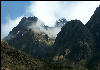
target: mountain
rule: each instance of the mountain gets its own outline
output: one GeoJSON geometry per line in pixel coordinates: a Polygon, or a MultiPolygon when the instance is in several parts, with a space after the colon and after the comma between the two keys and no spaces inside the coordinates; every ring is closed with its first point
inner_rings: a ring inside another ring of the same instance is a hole
{"type": "MultiPolygon", "coordinates": [[[[2,51],[2,60],[3,60],[2,64],[5,63],[4,65],[9,65],[10,60],[16,64],[17,62],[15,61],[20,59],[18,58],[24,59],[22,60],[26,61],[25,63],[23,62],[24,65],[27,62],[27,59],[30,59],[31,57],[27,55],[28,54],[33,56],[32,59],[35,59],[31,62],[34,63],[36,60],[39,61],[39,65],[37,62],[36,64],[42,67],[39,67],[43,70],[50,70],[48,69],[55,70],[55,69],[62,70],[100,70],[100,6],[98,7],[97,7],[90,19],[85,25],[79,20],[74,20],[68,21],[64,18],[57,20],[54,27],[50,27],[46,25],[44,25],[44,23],[36,17],[27,17],[29,18],[23,17],[17,26],[12,29],[8,35],[8,36],[3,39],[4,40],[8,43],[1,42],[4,44],[1,46],[4,46],[8,44],[13,47],[1,47],[2,51]],[[28,53],[26,54],[24,55],[24,53],[28,53]],[[18,57],[15,55],[19,55],[18,57]],[[6,59],[7,57],[8,59],[8,60],[6,59]],[[41,58],[42,60],[42,61],[40,60],[41,58]],[[21,54],[16,54],[19,53],[21,54]],[[12,58],[15,57],[17,58],[12,58]],[[12,60],[13,59],[15,60],[12,60]]],[[[11,66],[7,66],[9,67],[13,67],[14,64],[12,62],[11,66]]],[[[27,66],[24,66],[20,69],[26,68],[27,66]]],[[[30,67],[28,66],[29,68],[33,68],[35,67],[30,67]]],[[[18,65],[20,65],[20,64],[18,61],[18,65]]],[[[32,63],[31,65],[34,66],[32,63]]],[[[3,66],[4,68],[6,67],[4,66],[3,66]]],[[[29,63],[27,64],[30,65],[29,63]]],[[[27,69],[30,70],[32,69],[27,69]]],[[[21,60],[20,62],[22,62],[21,60]]],[[[22,66],[22,64],[21,65],[22,66]]]]}
{"type": "Polygon", "coordinates": [[[32,56],[25,53],[19,50],[9,46],[6,42],[2,41],[1,42],[1,70],[34,70],[34,69],[38,70],[42,69],[40,70],[44,70],[44,66],[45,66],[44,62],[36,58],[32,57],[32,56]]]}
{"type": "Polygon", "coordinates": [[[80,67],[80,70],[87,70],[87,69],[79,65],[78,65],[75,67],[70,66],[69,68],[69,66],[65,67],[62,67],[62,65],[59,66],[59,65],[53,62],[53,63],[47,61],[42,59],[38,59],[28,54],[27,54],[24,52],[10,46],[4,41],[2,39],[1,44],[1,70],[65,70],[63,69],[68,70],[78,70],[80,67]]]}
{"type": "Polygon", "coordinates": [[[22,32],[26,32],[24,31],[28,30],[28,26],[32,25],[33,22],[35,25],[38,19],[37,17],[27,17],[29,18],[23,17],[17,26],[12,29],[13,30],[9,32],[8,36],[3,39],[5,40],[9,40],[13,38],[18,37],[17,35],[21,35],[22,37],[22,32]],[[20,31],[21,31],[21,32],[20,33],[20,31]]]}
{"type": "Polygon", "coordinates": [[[88,58],[89,57],[93,56],[92,55],[92,52],[94,51],[92,51],[94,43],[92,37],[91,33],[89,31],[86,27],[87,26],[83,26],[85,25],[80,21],[78,20],[72,20],[68,22],[61,28],[61,30],[58,34],[54,44],[54,48],[56,52],[57,57],[58,56],[62,56],[61,55],[65,58],[72,62],[78,62],[83,61],[85,62],[88,58]]]}
{"type": "Polygon", "coordinates": [[[87,23],[86,26],[93,35],[93,37],[95,41],[95,53],[96,55],[99,51],[100,54],[100,6],[98,7],[97,7],[94,13],[90,19],[87,23]]]}
{"type": "Polygon", "coordinates": [[[38,20],[38,18],[36,17],[27,17],[29,18],[23,17],[17,26],[14,28],[12,30],[7,37],[4,38],[5,41],[10,45],[27,53],[30,54],[39,58],[43,57],[47,57],[48,56],[47,53],[48,52],[51,50],[48,50],[52,45],[53,44],[55,39],[51,38],[45,33],[41,31],[38,32],[38,31],[33,30],[30,28],[27,27],[34,25],[35,26],[38,20]]]}
{"type": "Polygon", "coordinates": [[[89,70],[100,70],[100,53],[99,53],[95,55],[87,62],[87,64],[86,65],[89,70]]]}
{"type": "Polygon", "coordinates": [[[92,58],[89,60],[87,65],[89,70],[100,70],[100,4],[99,7],[97,7],[95,11],[94,12],[94,13],[91,17],[89,21],[87,22],[85,26],[89,29],[88,30],[92,33],[94,42],[95,43],[94,48],[94,52],[93,56],[94,54],[93,58],[92,58]]]}
{"type": "Polygon", "coordinates": [[[52,47],[53,43],[54,45],[55,39],[55,38],[57,34],[61,29],[62,26],[67,23],[67,20],[64,18],[58,20],[60,21],[56,21],[56,25],[54,27],[50,27],[46,25],[44,25],[42,21],[40,21],[37,17],[33,16],[35,17],[27,17],[29,18],[23,17],[17,26],[12,29],[8,35],[8,36],[3,39],[4,40],[10,45],[27,53],[32,55],[33,56],[37,56],[35,57],[42,58],[42,57],[45,58],[50,59],[54,56],[52,55],[50,54],[53,54],[52,49],[52,47]]]}

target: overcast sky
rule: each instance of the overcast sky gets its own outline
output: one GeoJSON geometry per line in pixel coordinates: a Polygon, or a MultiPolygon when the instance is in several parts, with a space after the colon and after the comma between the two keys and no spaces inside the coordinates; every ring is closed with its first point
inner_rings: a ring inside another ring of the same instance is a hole
{"type": "Polygon", "coordinates": [[[76,19],[81,20],[83,24],[86,24],[96,9],[100,4],[100,1],[32,1],[34,2],[30,1],[1,1],[1,38],[2,38],[8,35],[9,31],[10,31],[17,25],[18,25],[19,22],[23,16],[35,16],[39,18],[40,20],[44,22],[44,24],[49,26],[53,26],[55,25],[55,21],[63,17],[67,19],[68,21],[76,19]]]}

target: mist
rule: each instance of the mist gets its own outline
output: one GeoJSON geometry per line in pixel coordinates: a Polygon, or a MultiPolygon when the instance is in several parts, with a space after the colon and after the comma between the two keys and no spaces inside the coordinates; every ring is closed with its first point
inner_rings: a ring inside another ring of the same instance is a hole
{"type": "Polygon", "coordinates": [[[2,39],[8,35],[11,30],[12,32],[12,29],[18,25],[21,20],[23,16],[19,16],[21,17],[17,17],[16,19],[12,19],[9,17],[7,17],[6,21],[8,22],[4,24],[1,24],[1,37],[2,39]]]}
{"type": "Polygon", "coordinates": [[[23,15],[23,17],[25,17],[34,16],[39,17],[37,18],[41,20],[41,23],[40,22],[40,21],[38,21],[36,27],[30,26],[32,29],[39,31],[41,30],[48,34],[50,36],[56,37],[58,32],[62,29],[59,27],[54,27],[55,25],[56,20],[59,20],[57,19],[64,17],[62,18],[66,18],[67,21],[68,19],[68,21],[77,19],[83,22],[83,24],[86,24],[89,20],[90,18],[93,14],[96,9],[100,4],[100,1],[31,1],[29,5],[26,7],[25,12],[21,15],[14,19],[10,18],[12,17],[10,15],[9,18],[8,17],[5,24],[1,24],[1,38],[3,38],[8,35],[11,30],[18,25],[23,15]],[[43,24],[53,28],[46,30],[42,27],[41,26],[39,27],[40,24],[42,23],[43,24]],[[37,26],[37,30],[36,28],[37,26]]]}
{"type": "Polygon", "coordinates": [[[54,26],[55,24],[55,20],[59,20],[58,19],[63,17],[67,19],[68,21],[77,19],[83,22],[83,24],[87,24],[85,23],[88,22],[90,18],[93,14],[96,9],[100,4],[100,1],[33,1],[33,3],[32,1],[26,11],[28,13],[32,15],[32,16],[36,16],[37,17],[45,23],[43,24],[50,26],[54,26]]]}
{"type": "Polygon", "coordinates": [[[78,19],[78,20],[82,21],[83,24],[86,24],[89,20],[90,18],[93,14],[96,9],[96,7],[98,7],[100,3],[100,1],[34,1],[36,2],[31,2],[29,7],[27,8],[26,12],[32,15],[33,16],[35,16],[39,18],[41,20],[38,20],[36,25],[33,24],[33,25],[28,28],[32,28],[30,29],[37,31],[41,31],[47,34],[48,34],[49,37],[56,37],[59,32],[60,32],[61,28],[62,27],[55,27],[56,20],[57,20],[63,17],[66,18],[67,21],[78,19]],[[41,25],[46,25],[50,27],[52,27],[47,29],[49,30],[44,29],[41,25]]]}
{"type": "Polygon", "coordinates": [[[45,26],[44,22],[38,19],[36,23],[32,23],[32,25],[27,27],[29,28],[27,29],[31,29],[36,32],[41,33],[41,32],[46,34],[51,38],[56,38],[57,34],[60,32],[61,28],[62,27],[55,27],[57,26],[51,27],[47,26],[49,27],[47,29],[43,27],[45,26]]]}

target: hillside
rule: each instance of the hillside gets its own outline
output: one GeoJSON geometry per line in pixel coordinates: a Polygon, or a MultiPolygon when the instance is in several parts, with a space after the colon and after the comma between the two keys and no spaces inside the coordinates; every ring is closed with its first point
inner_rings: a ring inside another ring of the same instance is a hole
{"type": "Polygon", "coordinates": [[[63,58],[68,59],[69,62],[70,60],[70,63],[73,62],[71,63],[76,62],[74,63],[78,62],[81,62],[81,60],[84,64],[88,58],[92,56],[92,54],[93,50],[92,52],[93,46],[94,44],[92,43],[94,43],[90,32],[88,30],[82,23],[81,21],[77,20],[74,20],[67,22],[68,23],[64,26],[63,26],[61,30],[58,34],[54,44],[54,48],[56,52],[56,55],[61,56],[62,54],[63,58]]]}
{"type": "Polygon", "coordinates": [[[95,54],[100,53],[100,6],[98,7],[97,7],[95,11],[94,12],[94,13],[91,17],[89,21],[87,22],[85,26],[87,27],[92,34],[95,42],[95,54]]]}
{"type": "Polygon", "coordinates": [[[65,69],[70,70],[77,70],[77,69],[81,70],[85,70],[85,68],[79,65],[78,65],[75,67],[70,66],[64,67],[61,65],[59,67],[59,64],[52,62],[54,63],[50,62],[49,62],[45,60],[35,58],[30,55],[27,54],[23,52],[8,45],[6,42],[2,41],[1,42],[1,70],[58,70],[56,69],[61,70],[65,69]]]}
{"type": "Polygon", "coordinates": [[[45,56],[49,53],[46,53],[51,50],[48,50],[53,44],[55,40],[56,39],[51,38],[45,33],[40,31],[38,32],[34,30],[33,30],[30,28],[27,27],[31,26],[33,23],[33,25],[37,23],[38,20],[37,17],[27,17],[29,18],[23,17],[17,26],[14,28],[13,29],[9,34],[8,36],[3,39],[7,42],[8,42],[8,44],[12,46],[25,52],[32,55],[33,56],[40,58],[43,57],[47,57],[45,56]]]}
{"type": "Polygon", "coordinates": [[[94,13],[91,17],[90,19],[85,26],[86,26],[91,33],[92,33],[94,42],[95,43],[94,46],[94,52],[93,56],[94,54],[93,59],[92,57],[88,63],[88,68],[91,70],[100,70],[100,4],[99,7],[97,7],[95,11],[94,12],[94,13]]]}
{"type": "Polygon", "coordinates": [[[45,66],[44,62],[39,60],[40,59],[34,58],[32,56],[25,53],[19,50],[12,47],[8,46],[6,42],[2,41],[1,42],[1,70],[35,70],[33,69],[40,70],[44,70],[44,64],[45,66]]]}

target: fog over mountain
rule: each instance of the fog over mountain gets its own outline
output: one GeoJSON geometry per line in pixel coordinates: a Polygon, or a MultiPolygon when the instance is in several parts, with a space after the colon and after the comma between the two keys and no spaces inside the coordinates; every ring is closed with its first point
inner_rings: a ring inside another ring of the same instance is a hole
{"type": "MultiPolygon", "coordinates": [[[[12,19],[12,16],[7,16],[9,17],[4,16],[8,19],[4,20],[7,22],[4,24],[2,22],[1,27],[2,25],[1,29],[2,33],[1,31],[1,37],[3,38],[8,35],[8,34],[13,28],[17,26],[22,18],[23,17],[35,16],[41,20],[46,26],[54,27],[56,22],[56,20],[58,20],[64,17],[65,18],[67,18],[65,19],[69,21],[72,20],[77,19],[82,21],[84,25],[85,23],[86,25],[86,23],[90,18],[96,8],[100,3],[100,1],[33,1],[35,2],[30,2],[30,3],[26,8],[25,12],[21,15],[20,16],[16,16],[17,18],[12,19]]],[[[59,32],[60,29],[58,28],[54,29],[58,31],[56,32],[59,32]]],[[[54,33],[54,37],[57,34],[57,33],[54,33]]]]}
{"type": "Polygon", "coordinates": [[[56,20],[55,26],[51,27],[50,27],[46,25],[40,20],[38,19],[35,25],[35,22],[34,24],[33,22],[31,26],[28,26],[28,28],[33,30],[34,31],[39,32],[43,32],[47,34],[48,36],[52,38],[52,37],[55,38],[56,38],[57,35],[60,31],[62,26],[67,23],[67,20],[63,18],[61,20],[60,18],[57,22],[56,20]]]}
{"type": "MultiPolygon", "coordinates": [[[[34,70],[32,69],[41,70],[100,70],[100,5],[98,5],[93,12],[93,13],[86,24],[83,23],[81,19],[84,19],[85,20],[83,16],[85,14],[86,18],[90,16],[84,11],[83,10],[85,8],[87,9],[84,5],[84,8],[80,5],[80,3],[82,4],[86,4],[87,7],[90,3],[92,9],[93,8],[94,8],[93,4],[94,5],[96,6],[99,2],[95,5],[96,2],[79,2],[78,1],[77,6],[72,4],[74,3],[72,1],[70,5],[73,6],[78,7],[78,5],[80,9],[79,11],[79,9],[74,8],[74,10],[70,10],[70,9],[72,8],[67,9],[71,11],[70,14],[67,13],[66,14],[67,15],[61,15],[64,17],[55,17],[55,14],[57,15],[62,13],[65,14],[65,13],[61,11],[63,11],[67,12],[66,10],[66,8],[56,8],[56,6],[59,7],[63,7],[58,5],[60,5],[60,3],[65,5],[66,4],[70,4],[66,2],[50,2],[50,4],[47,2],[31,2],[31,5],[29,6],[27,11],[26,11],[26,16],[23,16],[19,18],[17,18],[16,24],[11,27],[8,31],[8,35],[6,37],[5,36],[1,42],[2,43],[1,47],[2,51],[2,64],[1,66],[2,70],[9,70],[14,68],[17,70],[21,69],[24,70],[34,70]],[[71,20],[68,20],[66,17],[70,15],[72,15],[72,18],[74,15],[75,19],[71,18],[71,20]],[[54,7],[50,5],[56,4],[55,5],[55,9],[51,9],[54,7]],[[78,15],[77,17],[82,17],[80,18],[76,18],[75,14],[76,15],[78,15]],[[51,21],[51,17],[53,17],[55,18],[52,18],[52,23],[51,21]],[[31,14],[27,15],[29,12],[31,14]],[[82,9],[82,11],[80,11],[80,10],[82,9]],[[58,13],[56,12],[59,11],[58,13]],[[33,16],[28,16],[31,15],[33,16]],[[46,17],[47,14],[47,19],[46,17]],[[41,4],[41,8],[40,6],[41,4]],[[49,11],[48,9],[49,7],[49,11]],[[45,12],[44,10],[45,8],[45,12]],[[50,17],[50,21],[49,19],[50,17]]],[[[15,23],[13,22],[9,24],[8,27],[10,27],[10,24],[15,23]]],[[[92,10],[89,9],[91,12],[93,9],[92,10]]],[[[75,1],[74,4],[76,3],[75,1]]]]}

